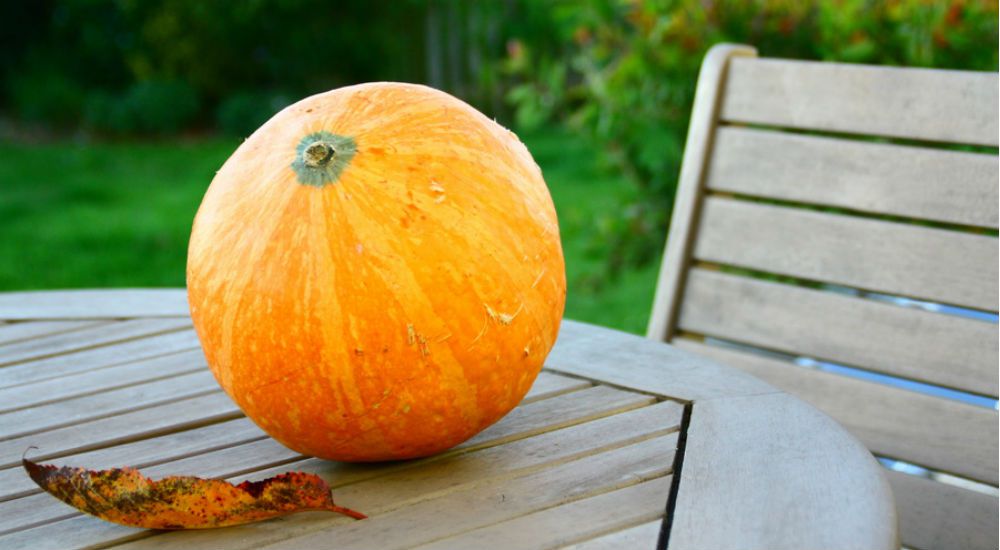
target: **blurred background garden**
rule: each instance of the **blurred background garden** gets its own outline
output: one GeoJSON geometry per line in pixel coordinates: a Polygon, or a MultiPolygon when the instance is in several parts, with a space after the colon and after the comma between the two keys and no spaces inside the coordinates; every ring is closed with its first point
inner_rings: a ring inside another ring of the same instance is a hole
{"type": "Polygon", "coordinates": [[[0,35],[0,291],[57,288],[183,286],[187,239],[194,213],[214,173],[244,137],[281,108],[306,95],[353,83],[380,80],[421,82],[453,93],[517,132],[541,166],[559,214],[570,282],[566,316],[640,333],[645,327],[677,178],[698,67],[707,48],[722,41],[752,44],[763,56],[997,71],[998,2],[979,0],[583,0],[579,1],[483,0],[316,1],[298,0],[197,1],[193,0],[46,0],[5,5],[0,35]]]}

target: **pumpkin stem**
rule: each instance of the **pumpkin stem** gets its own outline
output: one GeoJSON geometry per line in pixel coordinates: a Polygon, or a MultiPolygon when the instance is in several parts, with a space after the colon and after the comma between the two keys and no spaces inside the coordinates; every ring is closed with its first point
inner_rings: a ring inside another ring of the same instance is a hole
{"type": "Polygon", "coordinates": [[[308,166],[314,168],[322,167],[328,163],[336,153],[335,149],[329,144],[323,141],[318,141],[309,145],[304,152],[303,157],[304,163],[308,166]]]}
{"type": "Polygon", "coordinates": [[[357,145],[353,138],[324,131],[318,131],[303,137],[296,147],[296,156],[290,167],[297,173],[299,184],[320,187],[337,181],[343,171],[350,163],[357,151],[357,145]]]}

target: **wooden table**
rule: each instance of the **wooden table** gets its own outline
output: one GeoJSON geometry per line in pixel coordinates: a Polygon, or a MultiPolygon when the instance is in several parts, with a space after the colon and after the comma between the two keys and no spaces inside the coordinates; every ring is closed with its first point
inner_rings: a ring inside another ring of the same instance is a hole
{"type": "Polygon", "coordinates": [[[126,547],[131,548],[419,548],[655,548],[658,542],[672,549],[769,548],[897,548],[896,519],[890,490],[872,455],[833,421],[798,400],[748,376],[659,343],[567,320],[545,369],[522,404],[499,423],[447,453],[423,460],[373,465],[344,464],[304,457],[279,445],[248,420],[222,392],[207,369],[189,319],[183,290],[0,293],[0,548],[126,547]],[[19,467],[21,455],[32,444],[32,459],[100,469],[131,464],[152,477],[180,474],[254,480],[290,470],[314,472],[330,481],[336,502],[370,514],[364,522],[316,511],[245,526],[208,531],[158,532],[126,528],[85,516],[38,490],[19,467]]]}

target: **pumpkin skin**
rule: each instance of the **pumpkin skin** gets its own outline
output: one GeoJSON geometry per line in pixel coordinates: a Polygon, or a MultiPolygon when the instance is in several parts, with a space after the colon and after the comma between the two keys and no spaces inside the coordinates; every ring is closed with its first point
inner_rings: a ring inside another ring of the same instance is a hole
{"type": "Polygon", "coordinates": [[[187,282],[192,319],[212,372],[225,391],[259,427],[289,448],[311,456],[344,461],[377,461],[428,456],[463,442],[506,415],[528,392],[557,336],[566,295],[565,270],[555,210],[538,166],[517,137],[457,98],[421,85],[372,82],[311,96],[281,111],[241,144],[213,179],[195,218],[188,254],[187,282]]]}

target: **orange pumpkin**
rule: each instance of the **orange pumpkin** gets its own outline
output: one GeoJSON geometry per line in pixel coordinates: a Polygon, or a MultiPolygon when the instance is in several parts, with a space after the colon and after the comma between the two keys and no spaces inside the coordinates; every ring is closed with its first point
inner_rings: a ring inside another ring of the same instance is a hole
{"type": "Polygon", "coordinates": [[[190,242],[187,277],[192,318],[208,362],[218,382],[252,420],[284,445],[311,456],[348,461],[373,461],[417,457],[437,453],[470,438],[508,413],[528,392],[556,338],[565,300],[565,272],[555,211],[538,166],[515,135],[456,98],[422,85],[374,83],[343,88],[306,98],[275,115],[240,146],[213,179],[196,217],[190,242]]]}

